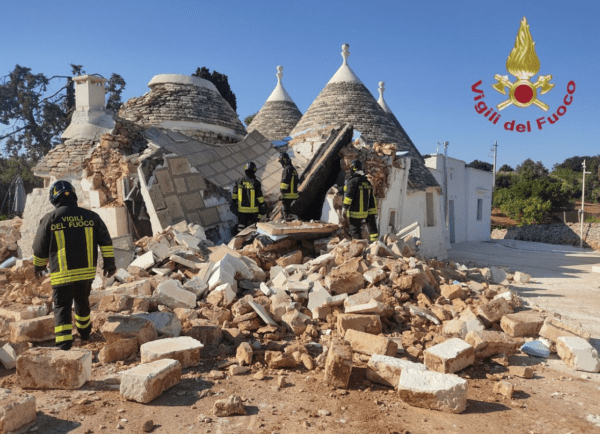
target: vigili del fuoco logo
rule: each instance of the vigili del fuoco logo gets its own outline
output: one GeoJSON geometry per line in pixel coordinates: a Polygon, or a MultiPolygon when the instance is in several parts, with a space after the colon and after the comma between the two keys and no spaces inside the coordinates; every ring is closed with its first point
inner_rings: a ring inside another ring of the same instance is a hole
{"type": "MultiPolygon", "coordinates": [[[[512,82],[508,75],[495,74],[496,83],[492,84],[493,90],[509,97],[496,105],[495,109],[484,101],[485,95],[481,87],[483,82],[481,79],[470,87],[475,94],[474,99],[476,103],[474,107],[476,112],[482,115],[495,126],[501,118],[500,112],[510,106],[526,109],[533,105],[545,112],[552,108],[539,97],[551,92],[556,85],[551,83],[552,75],[538,75],[537,80],[532,83],[531,78],[540,72],[540,61],[535,51],[535,43],[532,38],[526,18],[523,16],[514,46],[506,61],[506,70],[517,79],[512,82]]],[[[561,103],[550,116],[544,116],[537,118],[533,121],[528,120],[524,123],[516,123],[516,120],[509,120],[503,123],[504,130],[522,132],[532,132],[532,127],[541,130],[546,126],[555,124],[567,111],[567,107],[573,102],[573,95],[576,89],[575,81],[570,80],[567,85],[565,95],[561,103]]]]}

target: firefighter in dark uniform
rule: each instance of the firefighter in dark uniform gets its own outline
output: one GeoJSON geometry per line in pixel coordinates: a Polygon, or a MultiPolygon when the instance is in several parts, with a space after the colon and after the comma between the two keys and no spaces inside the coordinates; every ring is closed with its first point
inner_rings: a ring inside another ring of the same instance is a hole
{"type": "Polygon", "coordinates": [[[56,209],[43,217],[41,221],[33,243],[33,259],[36,276],[40,277],[45,269],[49,267],[54,307],[56,346],[64,350],[69,350],[73,344],[71,308],[74,302],[76,325],[80,338],[84,340],[89,339],[91,331],[89,296],[95,275],[99,246],[103,259],[104,276],[111,277],[116,271],[112,241],[106,226],[99,216],[94,212],[78,207],[76,194],[72,185],[66,181],[56,181],[50,189],[49,199],[56,209]]]}
{"type": "Polygon", "coordinates": [[[353,239],[361,239],[361,227],[364,220],[367,222],[370,242],[378,240],[378,233],[376,220],[377,214],[377,206],[372,184],[368,180],[363,170],[362,163],[358,160],[353,160],[350,166],[351,176],[344,186],[343,217],[349,219],[350,232],[353,239]]]}
{"type": "Polygon", "coordinates": [[[261,183],[255,176],[257,168],[254,162],[249,162],[244,166],[245,176],[238,180],[232,187],[232,203],[231,208],[238,218],[238,232],[255,223],[266,213],[266,207],[261,187],[261,183]]]}
{"type": "Polygon", "coordinates": [[[280,189],[281,196],[280,197],[281,203],[282,217],[285,222],[290,214],[292,201],[298,199],[298,174],[292,163],[288,153],[282,153],[280,156],[279,161],[283,168],[280,189]]]}

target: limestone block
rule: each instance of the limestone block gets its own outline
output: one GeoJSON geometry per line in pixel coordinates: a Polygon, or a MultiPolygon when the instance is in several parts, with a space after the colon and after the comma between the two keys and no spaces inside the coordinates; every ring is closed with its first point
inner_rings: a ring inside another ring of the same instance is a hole
{"type": "Polygon", "coordinates": [[[515,353],[518,346],[518,342],[514,341],[511,337],[502,332],[490,331],[483,330],[485,331],[472,331],[468,332],[464,340],[475,349],[475,355],[476,359],[484,359],[496,354],[505,354],[509,356],[515,353]]]}
{"type": "Polygon", "coordinates": [[[134,314],[134,316],[149,320],[153,323],[155,329],[160,337],[177,337],[180,335],[182,328],[181,320],[173,313],[156,311],[157,312],[134,314]]]}
{"type": "Polygon", "coordinates": [[[384,269],[380,268],[376,268],[367,271],[363,275],[363,279],[372,284],[375,284],[379,282],[384,279],[387,275],[386,271],[384,269]]]}
{"type": "Polygon", "coordinates": [[[597,350],[587,341],[581,337],[569,336],[563,336],[558,338],[557,343],[557,352],[560,358],[571,368],[579,371],[592,372],[600,372],[600,361],[597,350]]]}
{"type": "Polygon", "coordinates": [[[21,393],[7,389],[0,389],[0,433],[4,434],[7,433],[15,432],[29,424],[33,423],[36,419],[36,398],[32,395],[21,393]]]}
{"type": "Polygon", "coordinates": [[[523,306],[523,304],[522,299],[514,292],[509,290],[496,295],[493,299],[493,300],[497,300],[501,298],[505,299],[507,302],[509,307],[513,310],[523,306]]]}
{"type": "Polygon", "coordinates": [[[401,374],[404,369],[427,370],[427,368],[424,364],[411,362],[410,361],[384,355],[374,354],[371,357],[368,363],[366,373],[367,378],[372,381],[387,386],[394,388],[398,386],[401,374]]]}
{"type": "MultiPolygon", "coordinates": [[[[299,293],[297,292],[307,293],[310,289],[311,285],[307,282],[292,282],[288,281],[285,285],[285,290],[291,293],[299,293]]],[[[292,275],[290,278],[293,277],[292,275]]]]}
{"type": "Polygon", "coordinates": [[[0,350],[0,362],[4,367],[6,369],[12,369],[16,367],[16,363],[17,355],[15,349],[7,342],[0,350]]]}
{"type": "Polygon", "coordinates": [[[253,274],[252,281],[257,282],[266,282],[266,272],[259,267],[255,261],[245,256],[241,256],[241,259],[253,274]]]}
{"type": "Polygon", "coordinates": [[[120,312],[128,309],[128,303],[131,297],[121,294],[110,294],[112,295],[107,295],[101,298],[98,310],[105,312],[120,312]]]}
{"type": "Polygon", "coordinates": [[[231,284],[226,283],[216,287],[212,292],[210,292],[206,299],[207,302],[215,306],[226,307],[232,304],[236,297],[236,292],[232,288],[231,284]]]}
{"type": "Polygon", "coordinates": [[[243,342],[237,347],[236,354],[236,359],[240,366],[247,365],[251,365],[253,356],[253,349],[251,345],[247,342],[243,342]]]}
{"type": "Polygon", "coordinates": [[[529,379],[533,378],[533,371],[531,367],[525,366],[509,366],[509,374],[513,376],[516,376],[524,378],[529,379]]]}
{"type": "Polygon", "coordinates": [[[442,330],[442,335],[451,337],[455,337],[463,339],[465,338],[468,332],[466,324],[463,320],[458,319],[454,319],[449,321],[444,322],[442,330]]]}
{"type": "Polygon", "coordinates": [[[352,350],[349,344],[340,339],[333,339],[329,348],[325,364],[324,375],[324,381],[333,386],[339,388],[347,388],[352,369],[352,350]]]}
{"type": "Polygon", "coordinates": [[[504,332],[513,337],[533,337],[537,336],[543,324],[544,320],[541,315],[541,314],[535,311],[523,311],[506,315],[502,317],[500,324],[501,327],[504,332]]]}
{"type": "Polygon", "coordinates": [[[461,285],[440,285],[440,292],[442,296],[449,300],[452,300],[456,298],[464,298],[464,291],[461,285]]]}
{"type": "Polygon", "coordinates": [[[276,261],[277,265],[282,266],[280,267],[285,267],[291,264],[301,264],[302,262],[302,257],[303,259],[302,253],[300,250],[296,250],[277,259],[276,261]]]}
{"type": "Polygon", "coordinates": [[[372,300],[375,300],[381,302],[383,301],[383,291],[378,288],[368,288],[350,296],[346,295],[346,298],[343,302],[344,306],[346,309],[353,306],[360,305],[368,303],[372,300]]]}
{"type": "Polygon", "coordinates": [[[251,300],[247,302],[252,308],[265,323],[267,325],[273,326],[277,326],[277,324],[269,315],[263,306],[251,300]]]}
{"type": "Polygon", "coordinates": [[[152,288],[149,279],[142,279],[137,281],[120,285],[114,288],[110,288],[109,292],[116,294],[123,294],[131,296],[145,296],[149,297],[152,293],[152,288]]]}
{"type": "Polygon", "coordinates": [[[460,320],[464,321],[465,325],[467,329],[467,333],[470,331],[481,331],[485,330],[485,326],[478,316],[473,313],[470,309],[466,309],[462,311],[459,317],[460,320]]]}
{"type": "Polygon", "coordinates": [[[473,364],[475,360],[474,348],[463,340],[458,338],[451,338],[442,343],[432,346],[424,351],[424,363],[429,370],[446,373],[453,373],[461,370],[473,364]]]}
{"type": "Polygon", "coordinates": [[[581,330],[581,329],[554,319],[546,318],[538,335],[554,342],[558,342],[558,338],[564,336],[577,336],[582,338],[589,342],[590,338],[590,334],[581,330]]]}
{"type": "Polygon", "coordinates": [[[215,401],[213,408],[213,414],[218,417],[226,417],[231,416],[235,414],[245,415],[246,411],[241,400],[238,396],[232,395],[228,398],[215,401]]]}
{"type": "Polygon", "coordinates": [[[269,298],[271,299],[270,312],[274,320],[278,322],[282,321],[283,315],[287,312],[289,307],[291,310],[291,298],[284,292],[282,293],[276,293],[269,298]]]}
{"type": "Polygon", "coordinates": [[[331,299],[331,294],[325,289],[320,285],[310,290],[308,297],[308,304],[307,306],[309,310],[314,313],[314,309],[323,307],[328,300],[331,299]]]}
{"type": "Polygon", "coordinates": [[[130,265],[130,267],[136,267],[147,270],[148,269],[155,265],[155,259],[152,251],[149,251],[144,254],[136,258],[130,265]]]}
{"type": "Polygon", "coordinates": [[[183,333],[185,336],[189,336],[197,340],[206,346],[217,346],[221,343],[223,336],[221,328],[207,320],[199,319],[190,320],[191,327],[185,329],[183,333]]]}
{"type": "Polygon", "coordinates": [[[370,334],[377,335],[382,332],[382,324],[379,315],[370,315],[350,314],[346,313],[344,314],[338,314],[337,319],[337,328],[339,336],[344,336],[347,330],[351,329],[370,334]]]}
{"type": "Polygon", "coordinates": [[[78,389],[86,383],[91,377],[92,359],[92,352],[88,350],[74,349],[64,351],[57,348],[38,347],[29,349],[17,358],[16,374],[20,386],[24,388],[43,389],[78,389]]]}
{"type": "Polygon", "coordinates": [[[310,320],[310,317],[301,313],[296,310],[291,310],[282,316],[282,321],[287,327],[292,332],[297,335],[301,335],[306,329],[306,321],[310,320]]]}
{"type": "Polygon", "coordinates": [[[125,270],[121,268],[119,268],[114,275],[115,279],[121,283],[124,283],[128,281],[126,280],[132,277],[132,275],[125,270]]]}
{"type": "Polygon", "coordinates": [[[453,374],[448,374],[432,371],[426,371],[411,369],[404,369],[401,374],[400,380],[398,384],[398,390],[401,400],[412,406],[431,409],[451,413],[460,413],[466,409],[467,403],[467,399],[468,385],[467,381],[453,374]]]}
{"type": "Polygon", "coordinates": [[[348,296],[347,292],[342,294],[336,295],[327,300],[326,304],[328,307],[332,307],[339,306],[343,305],[348,297],[348,296]]]}
{"type": "Polygon", "coordinates": [[[102,219],[106,225],[112,239],[113,238],[120,237],[129,234],[127,208],[124,206],[120,207],[112,207],[92,208],[92,211],[96,212],[102,219]]]}
{"type": "Polygon", "coordinates": [[[138,349],[138,341],[136,337],[124,339],[108,344],[105,344],[98,354],[98,360],[103,363],[110,363],[121,360],[125,360],[137,353],[138,349]]]}
{"type": "Polygon", "coordinates": [[[194,276],[194,277],[183,284],[183,288],[195,294],[197,299],[201,299],[208,290],[208,285],[206,281],[198,276],[194,276]]]}
{"type": "Polygon", "coordinates": [[[170,359],[162,359],[146,364],[138,365],[137,367],[121,372],[120,394],[127,399],[142,403],[147,403],[153,400],[159,396],[166,390],[176,385],[180,382],[181,374],[181,365],[178,361],[170,359]]]}
{"type": "Polygon", "coordinates": [[[364,314],[372,314],[383,315],[385,312],[390,310],[389,306],[383,303],[379,302],[375,300],[371,300],[370,302],[364,304],[356,305],[349,307],[345,308],[345,313],[364,314]]]}
{"type": "Polygon", "coordinates": [[[196,307],[196,295],[193,293],[184,289],[179,281],[173,279],[169,279],[159,284],[154,292],[153,296],[156,301],[167,306],[172,309],[179,308],[192,308],[196,307]]]}
{"type": "Polygon", "coordinates": [[[397,343],[381,335],[376,336],[371,334],[358,331],[349,328],[344,335],[344,339],[350,344],[353,351],[368,355],[379,354],[393,356],[396,354],[398,348],[397,343]]]}
{"type": "Polygon", "coordinates": [[[54,339],[54,315],[48,315],[46,316],[20,321],[11,322],[9,325],[10,335],[10,342],[14,343],[25,342],[40,342],[54,339]]]}
{"type": "Polygon", "coordinates": [[[186,336],[172,338],[162,339],[146,343],[140,347],[141,359],[141,363],[149,363],[156,360],[167,359],[173,359],[178,361],[181,365],[181,369],[199,365],[200,359],[200,351],[204,346],[196,339],[186,336]]]}
{"type": "Polygon", "coordinates": [[[114,315],[107,318],[107,320],[102,326],[100,331],[109,344],[116,342],[120,340],[135,337],[138,341],[138,346],[158,338],[158,336],[153,324],[150,320],[135,315],[131,316],[121,315],[114,315]]]}
{"type": "Polygon", "coordinates": [[[513,277],[513,281],[521,283],[527,283],[530,281],[531,277],[532,276],[524,272],[516,271],[513,277]]]}
{"type": "Polygon", "coordinates": [[[488,327],[497,322],[500,321],[503,316],[508,314],[512,312],[512,310],[509,306],[507,301],[503,297],[478,306],[477,311],[478,316],[482,319],[483,323],[488,327]]]}
{"type": "Polygon", "coordinates": [[[252,280],[254,277],[254,272],[251,270],[249,268],[243,260],[230,254],[231,253],[226,253],[217,264],[219,267],[221,264],[226,262],[232,265],[235,271],[234,277],[239,280],[252,280]]]}
{"type": "Polygon", "coordinates": [[[345,270],[341,270],[336,267],[325,277],[325,285],[330,292],[334,294],[340,294],[344,293],[351,294],[358,292],[364,285],[364,279],[362,274],[356,271],[345,270]]]}
{"type": "Polygon", "coordinates": [[[14,321],[19,321],[36,318],[44,316],[48,314],[48,310],[45,304],[44,305],[34,306],[12,304],[7,307],[0,307],[0,316],[14,321]]]}
{"type": "Polygon", "coordinates": [[[499,268],[493,267],[490,268],[491,277],[490,279],[492,283],[498,284],[502,284],[507,278],[506,272],[503,270],[499,268]]]}
{"type": "Polygon", "coordinates": [[[235,268],[228,262],[224,262],[220,261],[215,264],[215,270],[210,277],[208,281],[209,291],[213,291],[217,287],[225,284],[229,284],[236,293],[237,291],[237,282],[235,279],[235,268]]]}

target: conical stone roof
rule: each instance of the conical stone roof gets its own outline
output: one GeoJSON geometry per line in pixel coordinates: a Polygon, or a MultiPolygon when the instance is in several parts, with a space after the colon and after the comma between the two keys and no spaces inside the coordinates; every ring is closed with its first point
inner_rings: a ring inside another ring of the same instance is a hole
{"type": "Polygon", "coordinates": [[[292,99],[282,85],[283,66],[277,66],[277,74],[278,82],[275,88],[261,109],[255,116],[251,123],[247,128],[248,132],[257,130],[264,136],[271,140],[280,140],[290,134],[292,130],[301,118],[302,114],[292,99]]]}
{"type": "Polygon", "coordinates": [[[210,81],[198,77],[173,74],[161,74],[152,78],[148,85],[151,91],[140,97],[128,100],[119,111],[119,116],[126,119],[142,125],[155,126],[161,128],[185,131],[205,131],[237,141],[241,140],[246,134],[246,130],[235,112],[210,81]]]}
{"type": "Polygon", "coordinates": [[[348,45],[344,43],[342,54],[344,60],[342,65],[314,101],[293,130],[291,135],[305,133],[313,129],[349,123],[353,125],[354,129],[361,132],[361,138],[370,145],[376,142],[389,143],[395,143],[398,151],[407,151],[412,160],[409,180],[413,188],[423,189],[430,186],[440,186],[435,179],[426,168],[422,157],[397,120],[389,116],[349,66],[347,61],[349,54],[348,45]]]}

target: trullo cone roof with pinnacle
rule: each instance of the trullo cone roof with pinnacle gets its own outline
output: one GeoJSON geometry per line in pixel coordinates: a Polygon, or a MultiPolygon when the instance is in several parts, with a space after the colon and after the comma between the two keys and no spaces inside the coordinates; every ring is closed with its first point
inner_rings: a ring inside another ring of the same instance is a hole
{"type": "Polygon", "coordinates": [[[301,118],[302,114],[289,94],[287,93],[282,84],[283,66],[277,66],[277,74],[278,82],[275,88],[258,113],[257,113],[247,129],[249,133],[254,130],[258,130],[261,134],[270,140],[280,140],[290,134],[292,130],[301,118]]]}
{"type": "Polygon", "coordinates": [[[428,187],[439,187],[438,183],[425,166],[423,158],[392,113],[391,117],[380,105],[349,66],[347,60],[350,53],[348,44],[343,44],[342,49],[343,63],[308,109],[291,133],[292,136],[313,129],[349,123],[353,125],[354,129],[361,132],[361,138],[367,143],[371,145],[376,142],[396,144],[397,151],[407,151],[411,161],[411,168],[409,174],[410,186],[415,189],[424,189],[428,187]]]}

